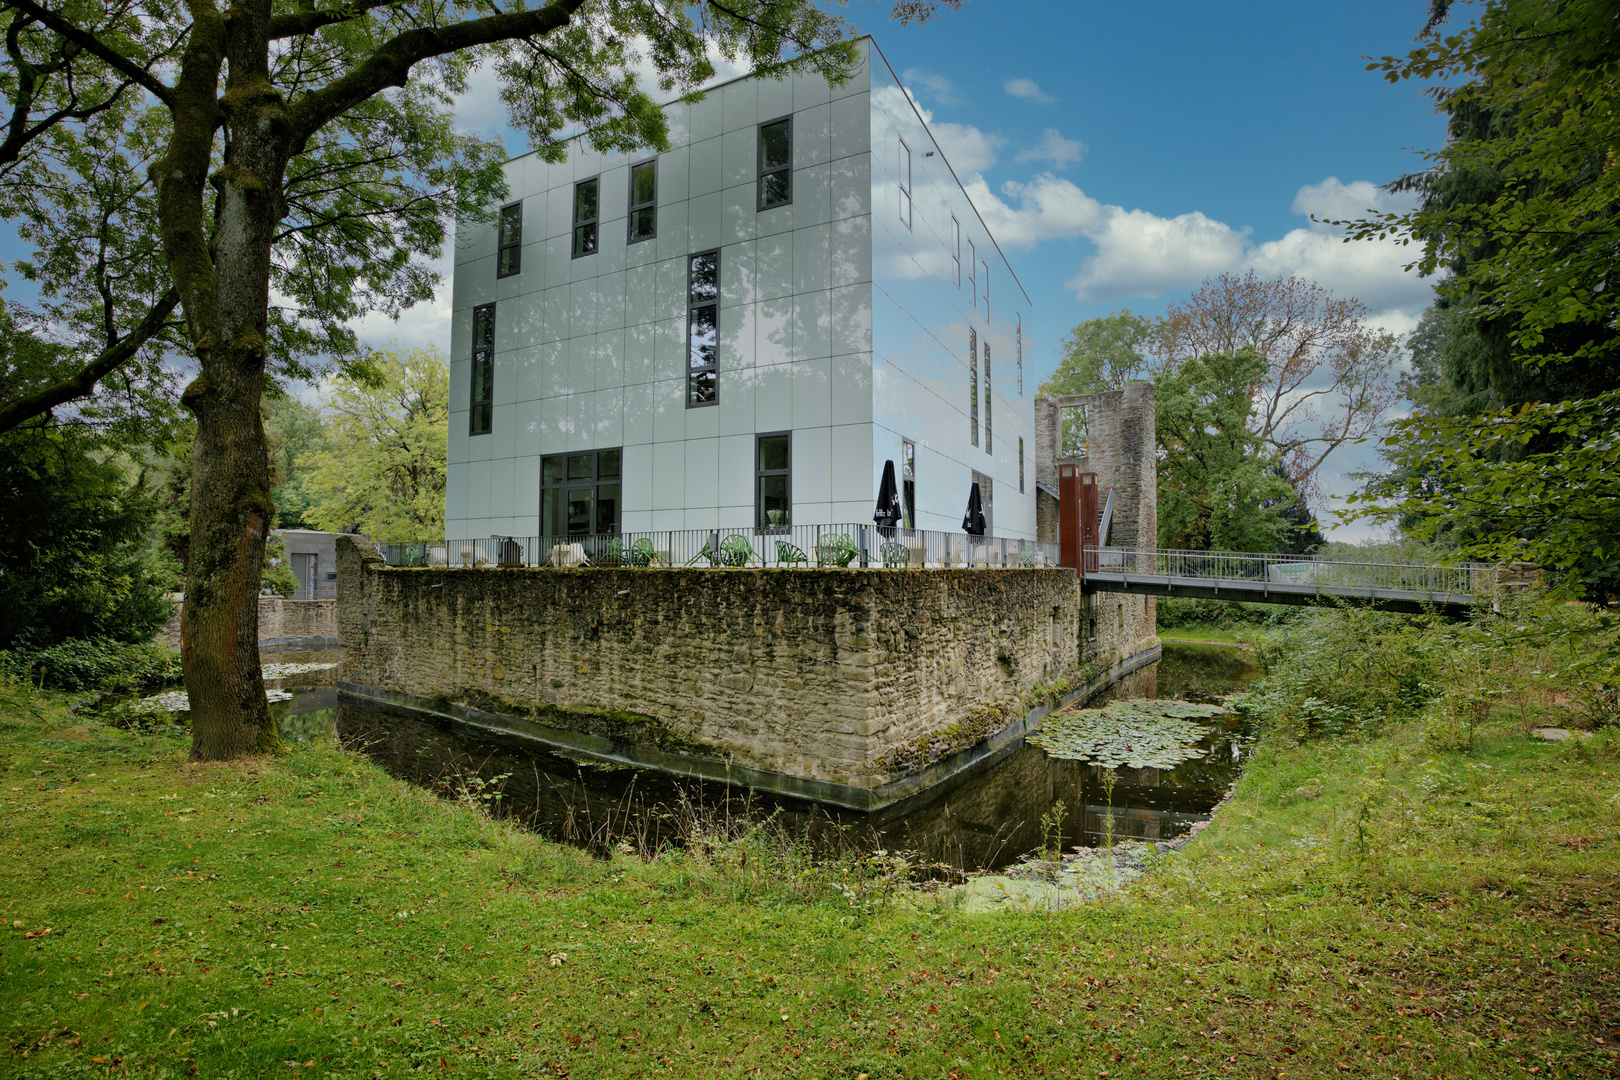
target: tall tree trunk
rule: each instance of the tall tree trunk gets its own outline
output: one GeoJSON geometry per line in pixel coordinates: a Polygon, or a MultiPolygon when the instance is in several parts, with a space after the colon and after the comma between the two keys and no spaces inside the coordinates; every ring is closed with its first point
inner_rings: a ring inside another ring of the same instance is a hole
{"type": "MultiPolygon", "coordinates": [[[[258,647],[257,601],[265,545],[273,515],[268,449],[259,410],[266,369],[266,334],[272,240],[285,208],[281,193],[289,142],[285,104],[268,77],[268,0],[246,0],[233,6],[227,30],[222,21],[214,58],[228,59],[229,80],[220,106],[227,139],[223,166],[210,178],[216,192],[214,228],[206,275],[198,273],[195,244],[187,241],[200,221],[201,184],[193,184],[196,218],[190,205],[175,219],[169,260],[178,280],[190,276],[195,287],[181,290],[202,370],[183,397],[199,424],[192,466],[192,539],[182,631],[185,677],[192,704],[193,760],[223,760],[280,748],[279,731],[268,713],[258,647]]],[[[170,159],[197,165],[197,147],[178,137],[170,159]]]]}

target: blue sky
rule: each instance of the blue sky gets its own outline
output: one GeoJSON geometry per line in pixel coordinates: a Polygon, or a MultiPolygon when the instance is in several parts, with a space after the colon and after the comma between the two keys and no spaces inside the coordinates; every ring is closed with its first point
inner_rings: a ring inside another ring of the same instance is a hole
{"type": "MultiPolygon", "coordinates": [[[[887,0],[854,0],[848,14],[879,46],[906,83],[1033,301],[1037,372],[1044,379],[1055,365],[1057,345],[1075,323],[1124,307],[1155,315],[1214,273],[1253,269],[1265,276],[1298,275],[1366,303],[1377,326],[1404,334],[1429,302],[1430,286],[1400,268],[1413,254],[1390,243],[1347,243],[1308,216],[1345,218],[1402,205],[1377,186],[1422,166],[1418,151],[1441,144],[1445,126],[1416,84],[1388,84],[1363,58],[1407,52],[1427,13],[1424,0],[1363,0],[1347,6],[1259,2],[1225,5],[1169,0],[1151,6],[1072,0],[974,0],[920,28],[887,23],[887,0]]],[[[448,287],[437,301],[407,313],[401,323],[367,319],[365,334],[373,342],[448,342],[448,287]]],[[[460,104],[461,121],[471,131],[503,131],[513,155],[527,149],[506,125],[492,79],[480,79],[460,104]]],[[[1322,469],[1326,492],[1341,496],[1354,486],[1342,474],[1378,464],[1370,447],[1343,448],[1322,469]]],[[[1365,526],[1334,529],[1335,539],[1369,538],[1365,526]]],[[[1324,526],[1332,526],[1332,498],[1322,508],[1324,526]]]]}

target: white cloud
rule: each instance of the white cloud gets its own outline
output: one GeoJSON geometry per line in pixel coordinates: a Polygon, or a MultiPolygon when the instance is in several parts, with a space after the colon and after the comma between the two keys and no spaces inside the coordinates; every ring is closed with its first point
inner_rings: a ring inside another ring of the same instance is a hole
{"type": "Polygon", "coordinates": [[[1321,230],[1331,229],[1324,221],[1360,219],[1371,213],[1401,212],[1415,208],[1417,204],[1416,195],[1408,193],[1392,194],[1364,179],[1345,184],[1336,177],[1329,177],[1319,184],[1302,186],[1298,191],[1291,207],[1294,213],[1318,219],[1310,227],[1321,230]]]}
{"type": "Polygon", "coordinates": [[[948,77],[919,68],[908,68],[903,72],[902,79],[909,89],[913,87],[920,89],[937,104],[950,106],[965,104],[948,77]]]}
{"type": "Polygon", "coordinates": [[[1014,162],[1023,163],[1039,161],[1048,163],[1057,169],[1063,169],[1080,161],[1087,148],[1083,143],[1063,137],[1056,128],[1047,128],[1040,142],[1018,153],[1014,162]]]}
{"type": "Polygon", "coordinates": [[[998,151],[1006,145],[1007,140],[998,134],[985,132],[974,126],[946,122],[930,123],[929,127],[947,160],[961,177],[980,174],[996,164],[998,151]]]}
{"type": "Polygon", "coordinates": [[[975,177],[965,182],[966,191],[995,239],[1005,248],[1027,249],[1046,239],[1090,236],[1098,229],[1107,212],[1118,208],[1105,207],[1068,180],[1043,172],[1027,183],[1008,181],[1001,186],[1001,192],[1012,204],[993,191],[982,177],[975,177]]]}
{"type": "Polygon", "coordinates": [[[1007,80],[1004,84],[1005,92],[1012,96],[1039,104],[1051,104],[1055,99],[1042,91],[1036,82],[1027,78],[1019,77],[1007,80]]]}
{"type": "Polygon", "coordinates": [[[1098,249],[1064,285],[1086,299],[1116,300],[1131,297],[1154,297],[1232,267],[1241,258],[1249,230],[1238,230],[1196,211],[1165,219],[1146,211],[1105,206],[1100,225],[1088,234],[1098,249]]]}

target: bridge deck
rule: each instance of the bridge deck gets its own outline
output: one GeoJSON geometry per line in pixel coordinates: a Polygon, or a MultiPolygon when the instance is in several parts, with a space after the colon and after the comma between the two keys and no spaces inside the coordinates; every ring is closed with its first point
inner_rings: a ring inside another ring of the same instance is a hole
{"type": "Polygon", "coordinates": [[[1104,548],[1088,555],[1089,568],[1083,573],[1084,590],[1210,599],[1308,605],[1346,601],[1380,609],[1414,613],[1433,611],[1452,617],[1466,616],[1476,601],[1473,568],[1410,564],[1330,561],[1307,557],[1225,552],[1199,552],[1104,548]]]}

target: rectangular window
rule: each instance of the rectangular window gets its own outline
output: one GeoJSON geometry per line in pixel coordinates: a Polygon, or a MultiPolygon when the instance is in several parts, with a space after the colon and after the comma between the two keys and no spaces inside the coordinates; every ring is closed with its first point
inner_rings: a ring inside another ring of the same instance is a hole
{"type": "Polygon", "coordinates": [[[542,459],[541,482],[541,535],[545,537],[572,537],[617,533],[619,526],[622,451],[616,448],[572,454],[548,456],[542,459]]]}
{"type": "Polygon", "coordinates": [[[758,210],[764,210],[791,203],[792,140],[791,117],[759,125],[758,150],[758,210]]]}
{"type": "Polygon", "coordinates": [[[916,446],[911,440],[902,440],[901,473],[903,527],[907,529],[914,529],[916,516],[916,487],[915,476],[916,446]]]}
{"type": "Polygon", "coordinates": [[[962,281],[961,268],[961,235],[959,223],[953,214],[951,219],[953,239],[952,244],[952,253],[955,272],[956,285],[960,290],[962,281]]]}
{"type": "Polygon", "coordinates": [[[984,379],[984,430],[985,436],[984,447],[987,453],[992,452],[992,393],[991,370],[991,348],[987,337],[983,343],[984,379]]]}
{"type": "Polygon", "coordinates": [[[1019,490],[1021,494],[1025,492],[1025,481],[1024,477],[1025,469],[1025,450],[1023,437],[1018,437],[1018,464],[1019,490]]]}
{"type": "Polygon", "coordinates": [[[912,226],[912,204],[911,154],[909,148],[903,139],[899,139],[898,181],[900,196],[899,208],[901,222],[909,231],[912,226]]]}
{"type": "Polygon", "coordinates": [[[627,228],[627,243],[634,243],[656,237],[656,159],[632,165],[629,172],[629,206],[627,228]]]}
{"type": "Polygon", "coordinates": [[[717,397],[718,313],[720,252],[716,250],[689,256],[688,351],[688,407],[715,405],[717,397]]]}
{"type": "Polygon", "coordinates": [[[968,242],[969,253],[968,258],[968,289],[970,296],[970,302],[977,308],[977,285],[975,276],[977,263],[975,246],[971,238],[968,242]]]}
{"type": "Polygon", "coordinates": [[[760,531],[787,531],[791,526],[791,432],[779,432],[758,435],[756,445],[756,523],[760,531]]]}
{"type": "Polygon", "coordinates": [[[983,310],[988,318],[990,310],[990,279],[988,264],[981,261],[983,310]]]}
{"type": "Polygon", "coordinates": [[[573,233],[572,256],[576,258],[596,253],[598,248],[599,183],[597,177],[576,183],[573,213],[573,233]]]}
{"type": "Polygon", "coordinates": [[[469,435],[489,434],[492,429],[493,364],[493,348],[495,305],[491,304],[473,309],[473,320],[469,435]]]}
{"type": "Polygon", "coordinates": [[[1018,393],[1021,398],[1024,394],[1023,345],[1021,327],[1021,312],[1016,317],[1016,327],[1015,331],[1016,349],[1017,383],[1018,393]]]}
{"type": "Polygon", "coordinates": [[[979,437],[978,356],[977,336],[976,329],[970,328],[969,356],[970,394],[970,435],[972,447],[980,446],[979,437]]]}
{"type": "Polygon", "coordinates": [[[521,267],[522,218],[522,204],[520,202],[503,207],[500,213],[498,237],[497,277],[502,278],[519,274],[521,267]]]}

